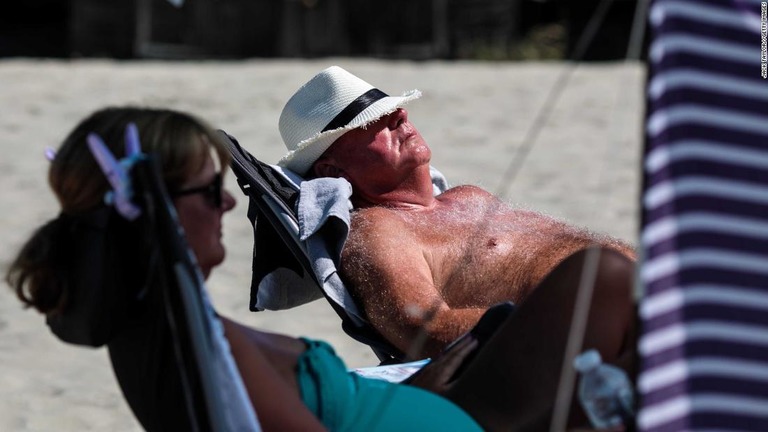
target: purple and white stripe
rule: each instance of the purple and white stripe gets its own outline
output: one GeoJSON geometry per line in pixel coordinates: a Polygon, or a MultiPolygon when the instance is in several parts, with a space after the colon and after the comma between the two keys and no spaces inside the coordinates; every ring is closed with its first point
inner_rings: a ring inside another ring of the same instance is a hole
{"type": "Polygon", "coordinates": [[[637,387],[642,395],[638,426],[642,431],[722,430],[768,431],[768,82],[760,76],[760,0],[654,0],[649,11],[652,35],[650,48],[641,246],[644,260],[640,274],[644,295],[640,310],[644,328],[639,345],[643,360],[637,387]]]}

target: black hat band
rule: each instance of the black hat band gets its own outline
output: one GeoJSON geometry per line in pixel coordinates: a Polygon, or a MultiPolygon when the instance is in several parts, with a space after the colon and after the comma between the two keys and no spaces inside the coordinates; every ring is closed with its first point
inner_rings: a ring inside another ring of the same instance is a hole
{"type": "Polygon", "coordinates": [[[359,114],[375,102],[385,97],[388,97],[388,95],[376,88],[374,88],[364,93],[354,100],[326,125],[322,132],[324,132],[340,128],[346,125],[359,114]]]}

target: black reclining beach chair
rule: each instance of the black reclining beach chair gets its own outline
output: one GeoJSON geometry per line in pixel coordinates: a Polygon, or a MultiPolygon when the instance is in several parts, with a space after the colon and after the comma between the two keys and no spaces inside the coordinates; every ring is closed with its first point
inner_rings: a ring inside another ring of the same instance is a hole
{"type": "Polygon", "coordinates": [[[219,131],[228,144],[233,157],[231,168],[243,193],[249,198],[247,216],[254,228],[254,241],[250,307],[252,311],[285,309],[325,297],[341,319],[343,330],[354,339],[369,346],[383,364],[405,361],[405,354],[383,338],[372,326],[348,310],[354,303],[350,297],[340,301],[329,296],[324,288],[324,284],[315,273],[309,258],[306,243],[300,240],[298,218],[296,207],[301,179],[291,173],[258,160],[240,145],[236,139],[225,132],[219,131]]]}

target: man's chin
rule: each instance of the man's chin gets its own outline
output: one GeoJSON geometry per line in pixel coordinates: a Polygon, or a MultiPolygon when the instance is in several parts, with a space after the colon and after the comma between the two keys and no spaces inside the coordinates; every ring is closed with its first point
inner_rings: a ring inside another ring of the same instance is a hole
{"type": "Polygon", "coordinates": [[[425,160],[427,164],[431,159],[431,149],[425,144],[413,148],[413,152],[417,158],[424,160],[425,160]]]}
{"type": "Polygon", "coordinates": [[[417,154],[415,159],[419,165],[429,165],[431,162],[431,153],[428,148],[427,151],[418,153],[417,154]]]}

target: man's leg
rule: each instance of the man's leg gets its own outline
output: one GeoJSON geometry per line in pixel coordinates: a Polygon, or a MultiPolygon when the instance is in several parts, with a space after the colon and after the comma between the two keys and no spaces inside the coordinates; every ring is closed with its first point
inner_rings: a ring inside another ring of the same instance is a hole
{"type": "MultiPolygon", "coordinates": [[[[552,271],[491,338],[446,396],[466,410],[488,430],[545,430],[551,417],[581,276],[588,251],[580,251],[567,258],[552,271]]],[[[634,263],[618,253],[601,249],[597,263],[597,269],[584,340],[580,351],[592,348],[599,350],[605,361],[616,364],[633,374],[635,365],[636,311],[632,295],[634,263]]],[[[580,409],[572,403],[570,419],[578,423],[584,419],[580,409]]]]}

